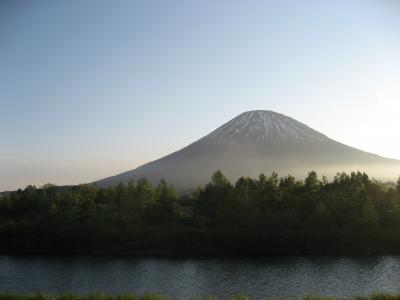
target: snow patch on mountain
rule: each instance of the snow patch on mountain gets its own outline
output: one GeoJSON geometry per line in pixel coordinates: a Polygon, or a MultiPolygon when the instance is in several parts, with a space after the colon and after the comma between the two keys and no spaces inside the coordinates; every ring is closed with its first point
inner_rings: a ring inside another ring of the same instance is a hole
{"type": "Polygon", "coordinates": [[[297,121],[287,116],[271,111],[258,110],[256,111],[250,111],[243,113],[222,126],[201,140],[201,142],[208,144],[220,144],[228,141],[245,139],[250,138],[260,143],[277,144],[281,144],[291,142],[320,142],[331,141],[328,137],[297,121]]]}

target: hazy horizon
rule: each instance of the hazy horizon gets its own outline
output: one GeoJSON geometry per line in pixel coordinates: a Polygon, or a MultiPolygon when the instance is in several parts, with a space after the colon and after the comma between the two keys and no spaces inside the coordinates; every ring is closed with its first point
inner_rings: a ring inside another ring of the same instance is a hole
{"type": "Polygon", "coordinates": [[[104,1],[38,1],[34,2],[4,1],[0,3],[0,126],[0,191],[24,187],[29,184],[42,185],[49,182],[61,185],[89,182],[132,169],[177,150],[206,135],[239,114],[249,110],[270,110],[285,114],[344,144],[385,157],[400,159],[400,142],[398,138],[398,121],[400,110],[400,4],[395,1],[338,1],[330,2],[309,1],[251,1],[204,1],[200,2],[122,1],[115,3],[104,1]]]}

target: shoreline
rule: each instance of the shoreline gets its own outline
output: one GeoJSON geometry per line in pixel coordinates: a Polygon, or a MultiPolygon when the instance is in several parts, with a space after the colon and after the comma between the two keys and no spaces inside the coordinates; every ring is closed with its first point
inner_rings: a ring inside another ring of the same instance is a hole
{"type": "MultiPolygon", "coordinates": [[[[0,300],[184,300],[180,298],[164,296],[160,294],[148,293],[150,294],[136,295],[131,293],[123,294],[105,294],[101,293],[79,294],[58,294],[58,295],[38,293],[0,293],[0,300]]],[[[322,296],[306,294],[301,297],[272,297],[260,298],[267,300],[292,300],[296,299],[307,300],[400,300],[400,294],[382,293],[374,293],[367,295],[361,295],[346,297],[340,297],[322,296]]],[[[198,300],[217,300],[221,299],[234,300],[250,300],[255,299],[250,296],[242,294],[238,294],[221,298],[213,296],[193,296],[187,299],[198,300]]]]}

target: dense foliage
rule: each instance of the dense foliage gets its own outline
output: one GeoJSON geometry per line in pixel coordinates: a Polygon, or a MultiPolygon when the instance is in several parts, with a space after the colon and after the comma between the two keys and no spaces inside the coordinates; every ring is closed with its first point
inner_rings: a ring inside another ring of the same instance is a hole
{"type": "Polygon", "coordinates": [[[211,182],[192,193],[178,196],[174,189],[162,180],[156,187],[144,180],[102,189],[92,185],[61,187],[46,185],[40,188],[29,186],[23,190],[3,194],[0,198],[0,251],[6,252],[75,253],[95,253],[219,255],[252,254],[262,255],[275,254],[349,253],[400,253],[400,179],[395,189],[369,178],[365,173],[338,174],[330,182],[325,178],[319,179],[315,172],[311,172],[303,182],[291,176],[280,178],[274,173],[270,176],[260,175],[258,179],[242,178],[232,185],[219,170],[213,176],[211,182]]]}

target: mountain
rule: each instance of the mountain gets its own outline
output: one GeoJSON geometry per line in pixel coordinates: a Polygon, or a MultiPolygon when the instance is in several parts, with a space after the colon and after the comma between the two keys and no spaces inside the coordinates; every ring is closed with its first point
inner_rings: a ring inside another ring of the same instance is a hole
{"type": "Polygon", "coordinates": [[[275,171],[282,175],[291,174],[302,178],[311,170],[315,170],[321,174],[332,176],[338,171],[364,171],[377,178],[392,179],[400,174],[400,161],[386,158],[359,150],[335,141],[302,123],[282,114],[270,111],[257,110],[243,113],[228,122],[206,136],[180,150],[159,159],[143,165],[133,170],[97,181],[97,185],[104,187],[142,178],[146,178],[153,182],[157,182],[163,179],[180,189],[194,188],[208,182],[215,170],[221,170],[230,180],[235,180],[241,176],[248,176],[255,177],[262,173],[269,174],[275,171]]]}

